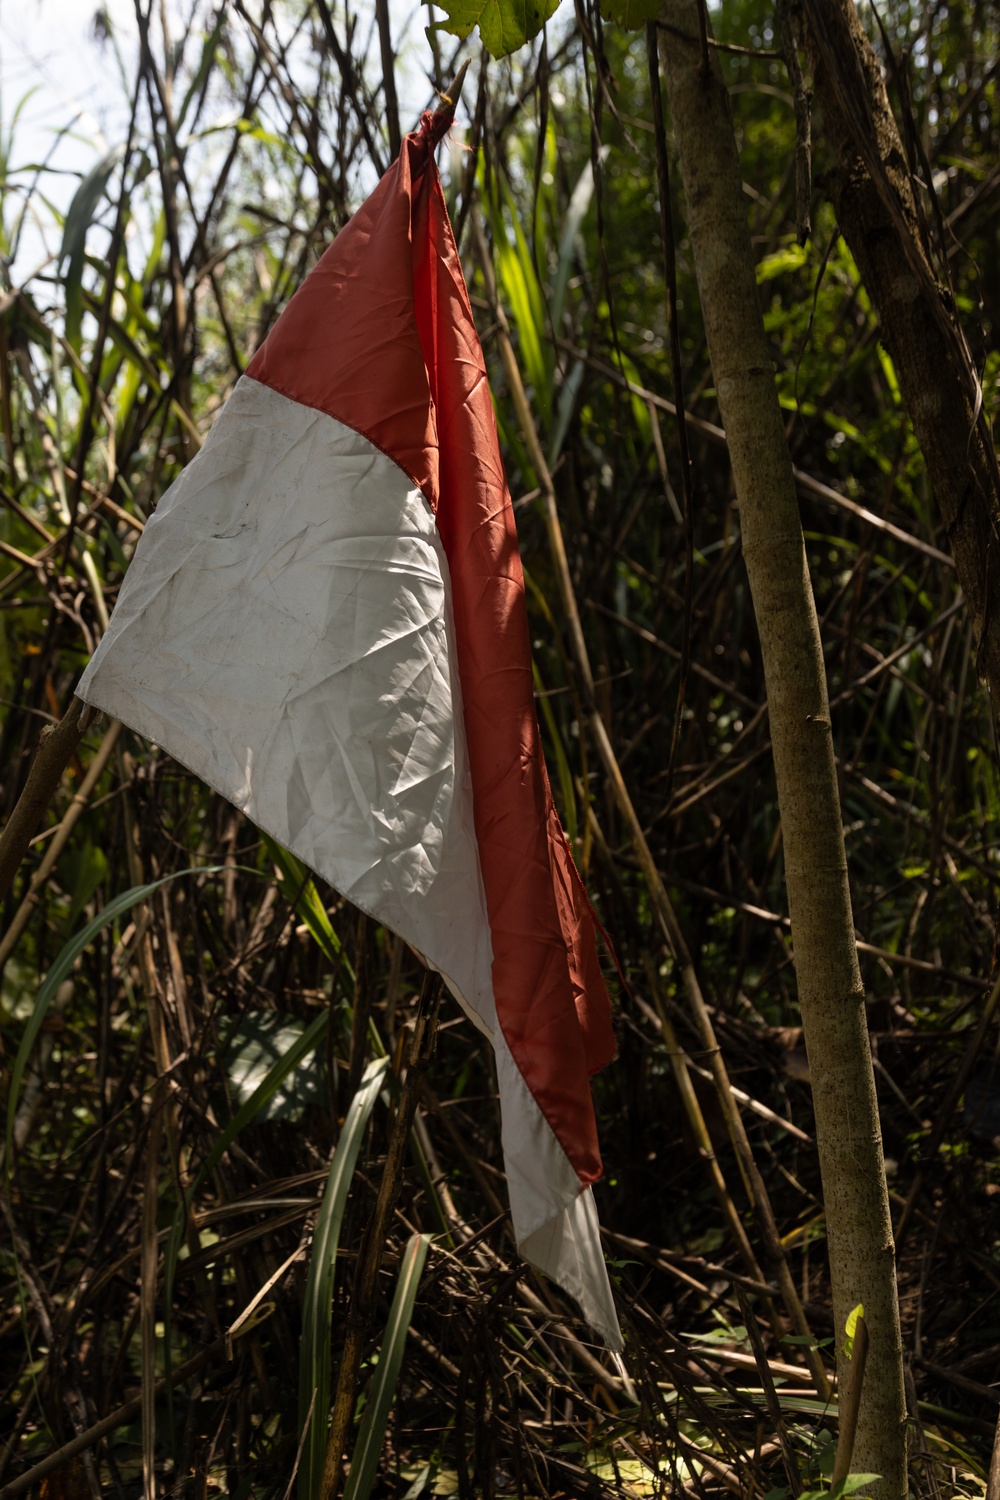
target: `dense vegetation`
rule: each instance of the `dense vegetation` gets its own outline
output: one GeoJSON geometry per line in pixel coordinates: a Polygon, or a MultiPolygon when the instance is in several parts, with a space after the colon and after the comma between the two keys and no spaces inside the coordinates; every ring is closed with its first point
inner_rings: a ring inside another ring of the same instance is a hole
{"type": "MultiPolygon", "coordinates": [[[[446,1014],[423,1093],[383,1272],[359,1419],[374,1410],[390,1303],[415,1280],[411,1235],[431,1234],[375,1480],[377,1494],[787,1493],[824,1487],[838,1423],[768,1287],[774,1278],[704,1051],[662,940],[628,832],[588,734],[527,439],[497,349],[498,313],[475,246],[479,217],[556,496],[604,722],[696,966],[808,1321],[826,1363],[834,1341],[809,1088],[796,996],[760,653],[679,196],[671,205],[677,248],[677,315],[694,480],[690,510],[680,480],[646,35],[612,28],[584,1],[509,65],[475,59],[465,95],[470,122],[441,162],[486,352],[529,583],[539,710],[555,795],[580,868],[619,960],[617,1062],[595,1082],[606,1175],[596,1192],[629,1345],[625,1381],[566,1303],[517,1259],[509,1236],[489,1050],[455,1009],[446,1014]]],[[[399,1059],[422,979],[417,957],[362,918],[156,748],[104,722],[91,727],[5,904],[0,1053],[9,1100],[0,1255],[0,1487],[113,1412],[108,1433],[46,1477],[47,1495],[142,1494],[144,1430],[148,1493],[285,1496],[298,1464],[305,1391],[342,1344],[355,1264],[382,1168],[394,1088],[365,1067],[399,1059]],[[350,1195],[331,1229],[330,1158],[350,1195]],[[227,1349],[225,1335],[263,1287],[266,1292],[227,1349]],[[152,1415],[138,1399],[173,1370],[152,1415]]],[[[1000,1287],[996,977],[998,742],[947,540],[870,303],[823,192],[827,142],[816,128],[811,237],[797,238],[794,107],[770,4],[741,0],[713,14],[736,119],[762,298],[794,460],[825,650],[853,894],[897,1237],[915,1494],[982,1495],[997,1420],[1000,1287]]],[[[16,117],[0,134],[0,673],[2,817],[16,804],[42,726],[60,715],[105,624],[142,523],[185,463],[291,292],[390,161],[397,104],[383,74],[376,16],[336,5],[233,2],[155,11],[137,58],[99,10],[94,28],[133,111],[128,138],[84,180],[60,229],[61,254],[24,284],[11,272],[29,216],[46,212],[46,167],[20,159],[16,117]]],[[[942,236],[988,416],[1000,408],[1000,11],[994,3],[886,3],[863,12],[942,236]]],[[[432,82],[444,89],[465,50],[430,32],[432,82]]]]}

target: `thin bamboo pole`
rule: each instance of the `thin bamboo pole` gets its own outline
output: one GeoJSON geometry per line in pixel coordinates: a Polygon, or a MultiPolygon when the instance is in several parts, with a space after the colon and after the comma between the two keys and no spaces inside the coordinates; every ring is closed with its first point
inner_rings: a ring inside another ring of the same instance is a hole
{"type": "Polygon", "coordinates": [[[0,837],[0,902],[6,897],[41,820],[51,803],[67,765],[78,747],[95,712],[75,696],[59,723],[43,728],[25,786],[0,837]]]}
{"type": "MultiPolygon", "coordinates": [[[[40,899],[42,889],[61,855],[71,834],[108,762],[121,729],[119,721],[112,721],[78,791],[74,796],[49,844],[26,894],[0,942],[0,970],[6,964],[40,899]]],[[[73,751],[67,755],[67,763],[73,751]]]]}
{"type": "MultiPolygon", "coordinates": [[[[0,1500],[15,1500],[40,1484],[45,1477],[95,1446],[110,1434],[132,1422],[141,1414],[147,1397],[144,1391],[41,1459],[29,1469],[0,1488],[0,1500]]],[[[217,1357],[229,1358],[226,1338],[220,1337],[172,1372],[172,1385],[177,1386],[199,1373],[217,1357]]],[[[256,1315],[231,1334],[234,1341],[247,1336],[273,1315],[276,1304],[270,1303],[261,1308],[256,1315]]],[[[169,1382],[164,1378],[156,1382],[152,1392],[154,1404],[166,1394],[169,1382]]]]}

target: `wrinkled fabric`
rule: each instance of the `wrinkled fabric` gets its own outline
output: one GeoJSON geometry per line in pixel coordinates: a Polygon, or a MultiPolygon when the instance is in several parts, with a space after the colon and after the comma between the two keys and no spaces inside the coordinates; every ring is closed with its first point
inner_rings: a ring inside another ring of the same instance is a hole
{"type": "Polygon", "coordinates": [[[475,824],[491,927],[494,989],[501,1026],[519,1068],[583,1184],[598,1179],[601,1166],[588,1077],[615,1055],[609,1001],[599,967],[590,910],[563,838],[545,772],[535,707],[523,575],[482,352],[425,127],[405,140],[401,156],[320,260],[248,367],[248,375],[363,432],[415,480],[434,509],[451,570],[461,684],[474,789],[475,824]]]}
{"type": "Polygon", "coordinates": [[[160,502],[147,525],[108,629],[79,687],[79,695],[156,741],[363,909],[404,936],[456,984],[491,1031],[494,1024],[490,944],[469,795],[456,796],[456,785],[468,777],[461,705],[453,697],[447,564],[430,507],[400,469],[353,430],[243,377],[198,455],[160,502]]]}
{"type": "Polygon", "coordinates": [[[157,741],[374,918],[402,935],[435,967],[495,1048],[503,1121],[503,1146],[516,1237],[525,1256],[568,1290],[612,1349],[622,1347],[589,1187],[601,1170],[588,1076],[614,1055],[610,1007],[597,959],[592,916],[558,821],[544,766],[534,702],[523,578],[485,370],[425,124],[296,294],[241,379],[198,456],[162,500],[143,534],[108,631],[80,685],[79,695],[157,741]]]}

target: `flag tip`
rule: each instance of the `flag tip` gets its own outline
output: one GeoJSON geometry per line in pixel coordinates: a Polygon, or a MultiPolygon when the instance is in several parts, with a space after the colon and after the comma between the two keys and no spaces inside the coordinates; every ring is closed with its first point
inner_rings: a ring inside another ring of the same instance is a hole
{"type": "Polygon", "coordinates": [[[435,113],[435,117],[453,116],[460,98],[465,79],[471,60],[467,58],[462,64],[446,92],[440,94],[441,103],[435,113]]]}

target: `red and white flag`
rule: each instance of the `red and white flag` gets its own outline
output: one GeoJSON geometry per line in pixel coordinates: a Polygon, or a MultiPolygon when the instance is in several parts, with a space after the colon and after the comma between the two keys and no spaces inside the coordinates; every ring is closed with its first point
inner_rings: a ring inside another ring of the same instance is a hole
{"type": "Polygon", "coordinates": [[[522,570],[484,362],[432,152],[442,125],[428,113],[382,181],[311,272],[240,379],[199,454],[160,501],[137,547],[108,630],[82,679],[78,696],[157,742],[378,922],[398,933],[435,968],[495,1049],[503,1122],[503,1148],[515,1235],[524,1257],[566,1289],[611,1348],[621,1347],[590,1185],[601,1172],[589,1077],[615,1053],[609,1002],[596,955],[593,918],[553,806],[536,719],[522,570]]]}

